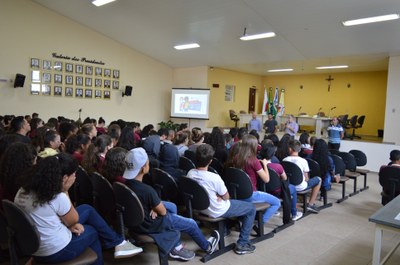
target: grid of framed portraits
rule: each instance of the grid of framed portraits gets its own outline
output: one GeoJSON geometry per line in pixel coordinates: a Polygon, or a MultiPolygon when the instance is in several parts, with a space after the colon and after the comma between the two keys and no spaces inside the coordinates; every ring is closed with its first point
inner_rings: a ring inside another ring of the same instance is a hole
{"type": "Polygon", "coordinates": [[[78,62],[66,62],[62,60],[51,60],[35,58],[30,58],[31,81],[30,92],[31,95],[41,95],[59,97],[94,99],[111,99],[111,90],[119,90],[120,82],[120,70],[94,65],[89,65],[78,62]]]}

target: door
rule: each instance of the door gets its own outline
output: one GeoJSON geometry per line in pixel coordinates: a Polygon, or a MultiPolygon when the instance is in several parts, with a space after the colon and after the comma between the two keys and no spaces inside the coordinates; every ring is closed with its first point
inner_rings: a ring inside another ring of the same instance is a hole
{"type": "Polygon", "coordinates": [[[249,87],[249,100],[248,109],[248,113],[250,113],[254,111],[255,111],[256,94],[256,89],[255,87],[251,87],[250,89],[249,87]]]}

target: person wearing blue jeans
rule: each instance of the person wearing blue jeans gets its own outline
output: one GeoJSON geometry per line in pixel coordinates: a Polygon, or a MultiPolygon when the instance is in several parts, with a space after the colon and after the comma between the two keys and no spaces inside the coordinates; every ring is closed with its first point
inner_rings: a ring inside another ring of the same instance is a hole
{"type": "MultiPolygon", "coordinates": [[[[202,233],[197,224],[194,220],[180,216],[176,214],[176,205],[170,202],[161,201],[156,192],[152,187],[142,183],[143,176],[149,172],[149,161],[148,156],[143,148],[135,148],[128,152],[125,159],[127,166],[123,175],[126,184],[138,197],[142,205],[144,213],[144,221],[139,226],[134,228],[135,232],[143,234],[147,234],[155,238],[155,234],[160,235],[164,235],[168,230],[184,232],[191,236],[198,246],[208,254],[212,254],[216,248],[220,237],[218,231],[213,231],[210,238],[207,240],[202,233]],[[168,227],[164,226],[167,222],[168,227]]],[[[196,254],[192,251],[184,248],[181,242],[180,241],[167,250],[173,249],[168,253],[172,258],[187,261],[193,259],[196,254]]],[[[163,242],[156,241],[158,245],[163,242]]]]}
{"type": "Polygon", "coordinates": [[[263,223],[265,223],[277,212],[280,207],[280,200],[276,197],[268,193],[259,191],[253,191],[253,193],[251,197],[244,200],[245,201],[255,203],[266,203],[270,204],[270,207],[268,207],[263,215],[263,223]]]}
{"type": "Polygon", "coordinates": [[[211,163],[215,152],[212,146],[208,144],[202,144],[197,147],[196,152],[196,160],[197,168],[189,171],[186,177],[193,179],[208,192],[210,204],[208,208],[202,211],[202,213],[213,218],[226,218],[237,217],[242,224],[239,237],[235,249],[234,248],[235,253],[240,255],[252,253],[255,251],[255,246],[251,244],[249,237],[255,218],[256,211],[254,205],[248,202],[236,200],[231,200],[229,193],[221,177],[217,174],[208,171],[208,167],[211,163]]]}
{"type": "Polygon", "coordinates": [[[109,227],[95,209],[88,205],[82,205],[76,208],[72,204],[67,193],[69,189],[75,181],[75,173],[78,167],[78,163],[68,154],[62,153],[55,156],[51,156],[41,160],[34,169],[27,174],[23,176],[23,185],[17,193],[14,202],[24,210],[31,218],[38,231],[40,238],[40,242],[38,250],[33,255],[34,259],[40,262],[47,263],[59,263],[73,259],[83,253],[88,246],[97,254],[97,260],[94,264],[103,264],[102,251],[102,243],[104,248],[110,248],[115,247],[114,257],[119,258],[132,256],[142,252],[141,248],[136,247],[119,235],[109,227]]]}

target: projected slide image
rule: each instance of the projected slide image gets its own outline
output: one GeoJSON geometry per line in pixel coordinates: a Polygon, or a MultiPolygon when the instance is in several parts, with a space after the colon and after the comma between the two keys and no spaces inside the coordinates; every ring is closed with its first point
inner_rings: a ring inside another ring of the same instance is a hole
{"type": "Polygon", "coordinates": [[[209,96],[209,90],[202,89],[204,90],[197,89],[199,90],[191,89],[172,89],[171,112],[171,117],[179,117],[207,119],[208,118],[209,96]]]}

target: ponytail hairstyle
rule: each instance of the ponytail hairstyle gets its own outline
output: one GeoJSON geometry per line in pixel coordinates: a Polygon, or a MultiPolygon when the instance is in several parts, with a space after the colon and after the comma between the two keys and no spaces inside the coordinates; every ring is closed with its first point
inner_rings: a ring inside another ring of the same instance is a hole
{"type": "Polygon", "coordinates": [[[87,151],[84,155],[82,163],[83,168],[89,173],[92,173],[98,170],[101,162],[100,159],[100,155],[106,151],[107,146],[111,145],[112,141],[111,142],[111,137],[107,135],[99,135],[101,136],[97,137],[95,141],[89,145],[89,147],[87,151]]]}

